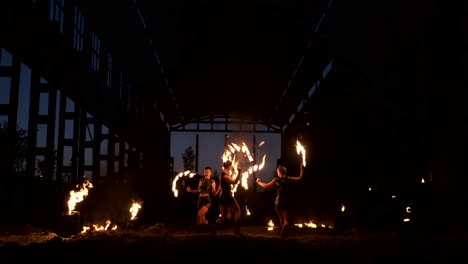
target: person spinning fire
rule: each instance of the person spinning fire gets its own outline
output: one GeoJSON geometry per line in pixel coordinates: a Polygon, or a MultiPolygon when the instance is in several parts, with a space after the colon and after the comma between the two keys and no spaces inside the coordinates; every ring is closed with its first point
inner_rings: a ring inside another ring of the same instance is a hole
{"type": "Polygon", "coordinates": [[[278,215],[281,227],[280,238],[288,238],[288,229],[290,224],[289,217],[289,212],[292,206],[291,187],[291,183],[301,180],[303,177],[304,166],[301,162],[300,169],[300,175],[296,177],[290,176],[287,175],[287,168],[283,165],[279,165],[276,170],[277,176],[267,183],[263,183],[258,177],[256,181],[261,187],[266,188],[270,188],[277,187],[277,194],[275,200],[275,209],[278,215]]]}
{"type": "Polygon", "coordinates": [[[198,193],[199,195],[197,206],[198,207],[197,222],[197,228],[199,229],[203,226],[209,225],[209,221],[206,219],[206,215],[212,205],[212,197],[214,197],[220,192],[221,188],[216,188],[216,184],[215,180],[211,178],[212,171],[211,167],[205,167],[204,172],[204,178],[200,179],[198,189],[192,190],[189,185],[186,189],[187,192],[194,193],[198,193]]]}
{"type": "Polygon", "coordinates": [[[240,179],[241,173],[241,168],[237,166],[237,176],[233,177],[231,176],[231,172],[233,169],[232,161],[228,160],[223,163],[223,170],[220,179],[221,193],[219,202],[220,206],[220,210],[221,216],[216,220],[215,229],[211,231],[214,235],[216,232],[216,228],[222,225],[226,221],[229,211],[233,215],[234,221],[234,235],[243,235],[240,231],[241,213],[241,209],[237,201],[234,196],[232,189],[232,185],[238,183],[240,179]]]}

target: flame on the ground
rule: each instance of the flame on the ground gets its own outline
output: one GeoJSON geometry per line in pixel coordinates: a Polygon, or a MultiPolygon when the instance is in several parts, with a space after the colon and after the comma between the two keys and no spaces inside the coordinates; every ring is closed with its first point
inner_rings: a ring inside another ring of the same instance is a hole
{"type": "Polygon", "coordinates": [[[186,170],[186,171],[178,173],[174,178],[173,182],[172,183],[172,191],[174,195],[174,197],[178,197],[177,182],[180,178],[188,175],[191,179],[196,173],[191,172],[190,170],[186,170]]]}
{"type": "MultiPolygon", "coordinates": [[[[70,191],[70,197],[68,201],[68,214],[70,215],[75,208],[77,203],[83,201],[85,197],[89,194],[89,189],[93,188],[93,186],[91,182],[87,181],[85,181],[79,190],[75,192],[74,190],[70,191]]],[[[79,184],[75,186],[79,189],[79,184]]]]}
{"type": "Polygon", "coordinates": [[[246,207],[245,205],[246,215],[250,215],[250,212],[248,208],[247,209],[247,205],[246,207]]]}
{"type": "Polygon", "coordinates": [[[268,231],[272,231],[274,228],[274,224],[272,220],[270,220],[267,225],[268,225],[267,231],[268,229],[268,231]]]}
{"type": "MultiPolygon", "coordinates": [[[[111,225],[111,221],[109,220],[107,220],[105,226],[100,226],[96,224],[93,225],[95,231],[104,231],[108,230],[111,225]]],[[[117,225],[114,225],[111,229],[111,230],[115,230],[117,229],[117,225]]]]}
{"type": "Polygon", "coordinates": [[[316,224],[312,221],[311,221],[307,223],[304,223],[307,227],[312,228],[317,228],[317,224],[316,224]]]}
{"type": "MultiPolygon", "coordinates": [[[[111,221],[109,220],[107,220],[105,225],[103,225],[93,224],[92,226],[94,229],[94,231],[102,231],[115,230],[118,228],[117,225],[114,224],[109,230],[109,228],[111,225],[111,221]]],[[[91,230],[91,227],[87,226],[83,226],[83,231],[82,229],[81,233],[85,233],[91,230]]]]}
{"type": "MultiPolygon", "coordinates": [[[[294,225],[300,228],[303,228],[304,226],[308,228],[318,228],[318,225],[311,220],[308,222],[306,222],[302,224],[303,223],[295,224],[294,225]]],[[[320,227],[325,228],[327,228],[327,226],[325,224],[321,224],[320,227]]],[[[328,228],[333,229],[332,228],[332,226],[328,226],[328,228]]]]}
{"type": "Polygon", "coordinates": [[[133,202],[129,210],[131,215],[130,221],[131,220],[135,220],[136,218],[136,216],[138,212],[141,208],[141,204],[137,202],[133,202]]]}
{"type": "Polygon", "coordinates": [[[301,155],[302,157],[302,161],[304,168],[306,165],[306,151],[304,147],[299,141],[298,139],[296,142],[296,148],[297,154],[301,155]]]}
{"type": "MultiPolygon", "coordinates": [[[[130,220],[135,220],[138,212],[141,208],[141,203],[137,202],[134,201],[129,209],[131,216],[130,220]]],[[[94,231],[108,231],[111,224],[111,220],[107,220],[105,226],[94,224],[92,226],[94,229],[94,231]]],[[[83,231],[82,229],[81,233],[85,233],[91,230],[91,227],[87,226],[83,226],[83,231]]],[[[114,224],[110,230],[115,230],[119,227],[118,226],[114,224]]]]}

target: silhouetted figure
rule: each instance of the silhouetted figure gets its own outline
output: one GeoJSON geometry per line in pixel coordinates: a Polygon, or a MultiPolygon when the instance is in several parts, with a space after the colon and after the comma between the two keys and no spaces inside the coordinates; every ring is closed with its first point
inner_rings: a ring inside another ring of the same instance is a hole
{"type": "Polygon", "coordinates": [[[300,168],[300,175],[297,177],[287,176],[287,168],[281,164],[277,168],[277,176],[268,183],[263,183],[258,177],[256,182],[264,188],[268,188],[277,187],[277,194],[275,200],[275,209],[278,215],[281,227],[280,237],[284,238],[288,237],[288,229],[290,224],[289,217],[289,212],[292,206],[293,200],[292,202],[291,183],[292,183],[302,179],[304,166],[301,163],[300,168]]]}
{"type": "Polygon", "coordinates": [[[204,172],[204,178],[200,179],[198,186],[198,189],[194,190],[191,189],[189,185],[186,190],[187,192],[198,193],[199,195],[197,206],[198,210],[197,217],[197,228],[199,231],[202,226],[208,226],[209,222],[206,216],[212,205],[212,197],[217,195],[221,189],[216,187],[216,182],[211,178],[212,172],[211,167],[205,167],[204,172]]]}
{"type": "MultiPolygon", "coordinates": [[[[236,235],[242,235],[240,231],[241,213],[241,209],[233,194],[232,189],[232,185],[238,183],[240,179],[240,174],[241,168],[237,167],[238,174],[234,179],[231,175],[231,171],[233,170],[232,162],[229,160],[223,163],[223,171],[220,178],[221,192],[220,201],[219,199],[220,206],[220,210],[221,216],[217,219],[216,223],[215,228],[223,224],[227,218],[229,212],[234,219],[234,229],[236,235]]],[[[212,232],[215,233],[216,229],[212,232]]]]}

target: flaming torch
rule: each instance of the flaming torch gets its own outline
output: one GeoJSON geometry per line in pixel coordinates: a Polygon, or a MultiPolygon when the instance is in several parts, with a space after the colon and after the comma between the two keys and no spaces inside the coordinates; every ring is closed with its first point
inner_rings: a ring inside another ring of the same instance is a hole
{"type": "Polygon", "coordinates": [[[304,168],[306,165],[306,151],[304,147],[299,141],[300,140],[297,140],[296,145],[296,150],[298,154],[302,156],[302,161],[304,168]]]}

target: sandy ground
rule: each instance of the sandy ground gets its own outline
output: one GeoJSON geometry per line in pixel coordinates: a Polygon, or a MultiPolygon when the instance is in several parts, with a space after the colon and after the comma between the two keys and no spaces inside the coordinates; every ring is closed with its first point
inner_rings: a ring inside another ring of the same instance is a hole
{"type": "Polygon", "coordinates": [[[192,228],[184,228],[157,223],[152,226],[111,231],[97,231],[63,237],[53,232],[28,226],[14,232],[3,232],[0,236],[0,263],[29,263],[41,261],[61,261],[65,263],[79,263],[90,260],[111,262],[162,261],[215,261],[249,263],[275,263],[281,261],[299,261],[309,263],[337,261],[345,263],[468,263],[468,235],[461,233],[447,234],[435,236],[425,236],[413,234],[379,232],[369,233],[350,231],[338,232],[332,229],[316,228],[292,228],[289,238],[283,239],[279,238],[277,229],[269,231],[264,226],[242,226],[243,237],[234,235],[232,228],[227,227],[218,231],[216,235],[205,232],[197,232],[192,228]]]}

